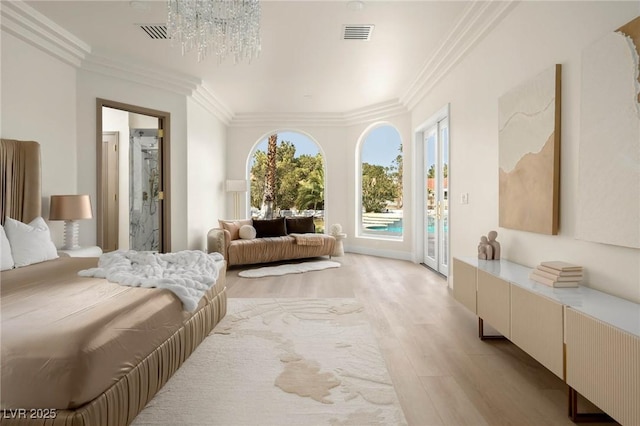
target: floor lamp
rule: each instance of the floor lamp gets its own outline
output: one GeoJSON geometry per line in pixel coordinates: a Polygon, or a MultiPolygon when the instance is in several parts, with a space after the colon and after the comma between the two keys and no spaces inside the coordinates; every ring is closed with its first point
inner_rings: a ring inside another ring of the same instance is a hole
{"type": "Polygon", "coordinates": [[[247,192],[248,188],[248,180],[226,180],[225,188],[227,192],[232,192],[234,197],[234,219],[239,219],[238,214],[240,205],[239,194],[247,192]]]}

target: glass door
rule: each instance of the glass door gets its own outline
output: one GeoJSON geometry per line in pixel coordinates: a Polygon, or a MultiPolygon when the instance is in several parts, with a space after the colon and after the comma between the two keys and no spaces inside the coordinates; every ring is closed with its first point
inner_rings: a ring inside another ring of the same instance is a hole
{"type": "Polygon", "coordinates": [[[448,212],[449,190],[448,179],[449,135],[448,118],[444,118],[428,128],[424,131],[424,150],[425,212],[424,264],[446,276],[448,275],[449,242],[449,218],[448,212]]]}

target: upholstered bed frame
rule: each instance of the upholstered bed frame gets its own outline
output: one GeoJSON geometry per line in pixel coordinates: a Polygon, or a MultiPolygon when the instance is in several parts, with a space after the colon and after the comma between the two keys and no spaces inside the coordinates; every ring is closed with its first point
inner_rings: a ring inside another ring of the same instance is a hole
{"type": "MultiPolygon", "coordinates": [[[[30,416],[30,407],[7,407],[2,396],[2,407],[5,411],[0,414],[0,423],[5,424],[33,425],[37,424],[78,426],[85,425],[126,425],[130,423],[211,331],[226,313],[225,272],[223,267],[216,285],[219,289],[215,296],[207,299],[206,303],[168,338],[147,356],[95,399],[73,410],[49,407],[55,411],[55,418],[46,419],[42,416],[30,416]]],[[[38,142],[23,142],[12,140],[0,140],[0,169],[1,213],[3,221],[6,215],[27,223],[41,214],[40,163],[40,151],[38,142]]],[[[12,389],[2,388],[2,393],[6,395],[12,389]]]]}
{"type": "Polygon", "coordinates": [[[4,224],[6,215],[27,223],[41,215],[41,169],[40,146],[37,142],[0,139],[0,223],[4,224]]]}

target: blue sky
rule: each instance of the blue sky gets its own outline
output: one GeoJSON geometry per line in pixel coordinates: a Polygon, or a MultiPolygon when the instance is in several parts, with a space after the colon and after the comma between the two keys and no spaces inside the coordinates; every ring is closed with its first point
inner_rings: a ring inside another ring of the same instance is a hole
{"type": "Polygon", "coordinates": [[[362,151],[361,155],[362,161],[374,165],[391,166],[392,162],[400,152],[401,139],[399,134],[396,129],[391,126],[382,126],[374,129],[368,134],[362,147],[362,151]]]}
{"type": "MultiPolygon", "coordinates": [[[[390,166],[392,161],[399,154],[400,141],[400,137],[396,129],[390,126],[383,126],[375,129],[370,132],[366,139],[366,143],[363,144],[362,161],[371,164],[386,166],[390,166]]],[[[289,131],[278,132],[278,144],[284,140],[293,143],[296,148],[296,157],[302,155],[309,155],[314,156],[320,152],[318,146],[310,138],[303,134],[289,131]]],[[[256,149],[266,152],[268,140],[267,137],[257,145],[256,149]]]]}

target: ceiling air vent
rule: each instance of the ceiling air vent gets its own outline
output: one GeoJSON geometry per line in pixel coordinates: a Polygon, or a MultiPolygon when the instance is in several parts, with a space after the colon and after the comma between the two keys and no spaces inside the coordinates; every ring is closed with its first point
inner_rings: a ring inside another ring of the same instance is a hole
{"type": "Polygon", "coordinates": [[[371,37],[371,34],[374,28],[374,25],[344,25],[343,40],[358,40],[369,41],[371,37]]]}
{"type": "Polygon", "coordinates": [[[138,24],[141,29],[145,31],[148,36],[153,39],[167,39],[167,26],[164,24],[138,24]]]}

